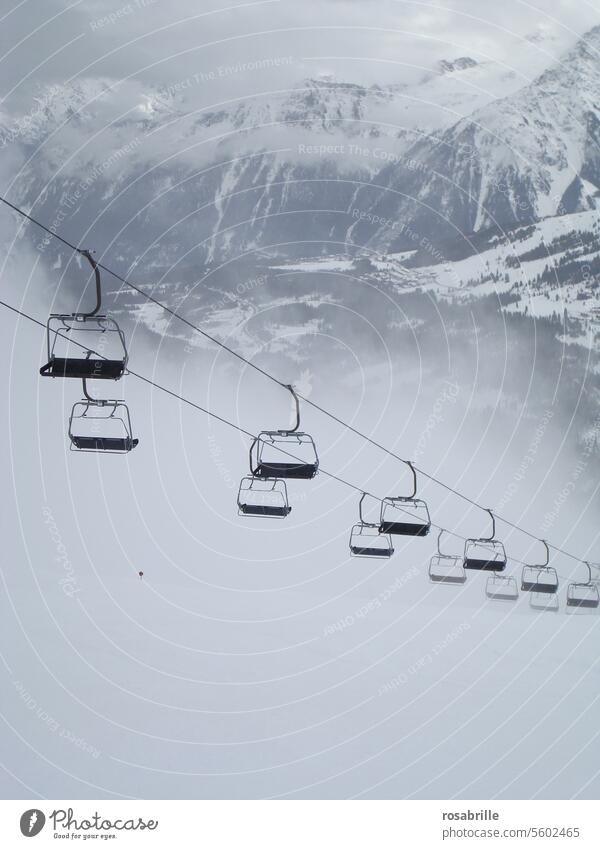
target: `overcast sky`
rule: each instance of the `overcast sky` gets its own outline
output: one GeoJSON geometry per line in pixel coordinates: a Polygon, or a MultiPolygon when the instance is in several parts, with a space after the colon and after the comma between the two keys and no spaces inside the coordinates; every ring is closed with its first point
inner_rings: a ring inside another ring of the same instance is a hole
{"type": "Polygon", "coordinates": [[[521,0],[435,0],[426,3],[409,0],[262,0],[235,3],[229,0],[60,0],[3,0],[0,33],[2,112],[26,112],[38,87],[81,77],[133,78],[145,86],[170,87],[194,74],[202,74],[205,81],[194,92],[205,104],[276,85],[280,87],[307,78],[329,73],[338,79],[363,83],[411,82],[441,59],[468,55],[480,61],[493,60],[515,69],[526,81],[554,60],[583,33],[600,22],[600,1],[538,0],[534,3],[521,0]],[[293,60],[277,68],[231,72],[231,66],[284,57],[293,60]]]}

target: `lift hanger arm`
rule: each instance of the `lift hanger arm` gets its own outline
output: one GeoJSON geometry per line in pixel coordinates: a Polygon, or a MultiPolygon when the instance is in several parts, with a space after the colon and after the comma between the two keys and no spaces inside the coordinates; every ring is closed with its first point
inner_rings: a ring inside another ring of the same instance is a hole
{"type": "Polygon", "coordinates": [[[82,382],[83,390],[83,394],[86,400],[93,403],[97,403],[97,399],[93,398],[89,393],[87,389],[87,379],[83,377],[82,382]]]}
{"type": "Polygon", "coordinates": [[[440,544],[441,542],[441,538],[444,532],[444,528],[440,528],[440,530],[437,539],[437,552],[440,557],[450,556],[452,555],[445,555],[441,550],[440,544]]]}
{"type": "Polygon", "coordinates": [[[285,386],[291,393],[295,403],[295,410],[296,418],[294,427],[279,431],[280,434],[285,435],[297,432],[299,428],[300,424],[300,408],[299,399],[292,385],[290,384],[285,386]]]}
{"type": "Polygon", "coordinates": [[[403,500],[411,500],[415,498],[417,494],[417,478],[416,471],[411,460],[404,460],[401,462],[405,463],[411,471],[413,480],[413,486],[412,493],[407,496],[399,496],[403,500]]]}
{"type": "Polygon", "coordinates": [[[367,493],[363,492],[359,501],[359,518],[360,524],[366,527],[375,528],[379,527],[379,523],[371,522],[364,519],[362,509],[364,499],[367,497],[367,493]]]}
{"type": "MultiPolygon", "coordinates": [[[[545,551],[545,562],[538,564],[542,567],[545,568],[548,566],[550,557],[549,547],[546,541],[547,540],[540,540],[540,542],[544,545],[545,551]]],[[[588,565],[587,562],[586,565],[588,565]]]]}
{"type": "Polygon", "coordinates": [[[87,386],[87,378],[82,378],[82,389],[85,400],[90,404],[102,407],[112,406],[116,408],[117,405],[122,402],[117,399],[98,399],[90,395],[87,386]]]}
{"type": "Polygon", "coordinates": [[[249,451],[249,464],[250,472],[253,477],[257,475],[257,468],[254,467],[253,460],[253,453],[258,441],[258,438],[254,438],[250,446],[249,451]]]}
{"type": "Polygon", "coordinates": [[[492,542],[495,540],[496,529],[495,520],[495,516],[490,508],[481,508],[488,513],[491,519],[492,523],[492,534],[488,537],[481,537],[481,541],[492,542]]]}
{"type": "Polygon", "coordinates": [[[366,492],[363,492],[359,501],[359,517],[360,523],[364,525],[365,523],[363,516],[362,509],[363,502],[366,496],[366,492]]]}
{"type": "Polygon", "coordinates": [[[83,250],[79,253],[88,260],[94,270],[96,291],[96,306],[91,312],[85,313],[80,313],[80,315],[90,318],[98,314],[102,305],[102,297],[100,271],[97,264],[89,250],[83,250]]]}

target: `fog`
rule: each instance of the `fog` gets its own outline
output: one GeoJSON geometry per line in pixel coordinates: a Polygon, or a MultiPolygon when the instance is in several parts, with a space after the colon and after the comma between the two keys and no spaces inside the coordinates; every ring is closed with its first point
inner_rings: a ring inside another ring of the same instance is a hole
{"type": "MultiPolygon", "coordinates": [[[[598,689],[594,614],[565,615],[565,582],[572,576],[585,577],[568,558],[554,558],[561,577],[560,613],[532,609],[524,593],[516,604],[485,599],[485,577],[471,572],[464,587],[431,585],[426,575],[436,536],[397,542],[393,559],[383,563],[349,557],[347,535],[357,515],[358,492],[328,477],[327,471],[380,497],[407,492],[411,482],[403,466],[304,404],[301,424],[317,441],[322,470],[313,482],[290,482],[291,515],[283,521],[238,517],[236,505],[237,483],[247,471],[248,438],[130,375],[118,388],[129,404],[139,446],[127,457],[69,452],[65,429],[70,405],[81,396],[77,381],[48,381],[37,374],[45,355],[43,330],[2,310],[2,342],[6,373],[2,471],[6,485],[1,606],[5,733],[3,795],[86,797],[534,797],[597,796],[598,784],[593,716],[598,689]]],[[[269,342],[252,360],[299,385],[303,394],[499,514],[538,533],[556,498],[567,489],[546,536],[580,556],[591,555],[597,542],[597,472],[568,438],[566,408],[549,415],[538,403],[527,407],[528,365],[514,390],[521,405],[517,411],[503,404],[511,363],[480,354],[467,370],[460,336],[445,346],[418,345],[417,333],[408,334],[403,348],[387,349],[373,325],[357,333],[362,317],[334,306],[330,330],[294,347],[296,362],[269,342]],[[576,488],[567,487],[578,467],[576,488]]],[[[145,330],[126,320],[133,370],[249,430],[286,427],[293,411],[287,393],[223,353],[145,330]]],[[[427,498],[434,523],[465,536],[488,534],[486,515],[420,477],[420,494],[427,498]]],[[[16,304],[27,279],[26,309],[43,318],[54,298],[56,283],[25,250],[6,283],[16,304]]],[[[510,557],[540,561],[542,546],[498,523],[510,557]]],[[[461,554],[463,540],[446,535],[443,548],[461,554]]],[[[288,334],[304,332],[287,314],[288,334]]]]}

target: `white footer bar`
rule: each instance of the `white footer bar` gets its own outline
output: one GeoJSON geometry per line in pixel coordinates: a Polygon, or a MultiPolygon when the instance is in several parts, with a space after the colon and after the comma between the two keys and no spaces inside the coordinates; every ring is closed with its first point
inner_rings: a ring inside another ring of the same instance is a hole
{"type": "Polygon", "coordinates": [[[429,849],[436,847],[545,847],[600,848],[600,805],[594,801],[504,801],[500,802],[464,801],[154,801],[68,801],[0,801],[0,847],[78,844],[95,845],[165,847],[169,849],[208,847],[212,849],[320,849],[326,847],[349,849],[429,849]]]}

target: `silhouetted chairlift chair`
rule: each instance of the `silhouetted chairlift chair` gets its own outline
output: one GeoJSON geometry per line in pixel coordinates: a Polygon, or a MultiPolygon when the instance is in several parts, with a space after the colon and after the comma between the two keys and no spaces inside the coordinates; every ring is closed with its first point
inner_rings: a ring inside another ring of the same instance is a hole
{"type": "Polygon", "coordinates": [[[504,576],[495,572],[487,578],[485,591],[488,598],[493,600],[510,601],[516,601],[519,597],[519,591],[517,581],[514,576],[504,576]]]}
{"type": "Polygon", "coordinates": [[[493,512],[489,509],[485,509],[492,521],[492,532],[489,537],[469,538],[465,542],[463,565],[465,569],[471,570],[502,572],[506,568],[507,560],[506,552],[503,543],[495,539],[495,518],[493,512]]]}
{"type": "Polygon", "coordinates": [[[391,535],[380,533],[378,523],[367,522],[363,517],[362,508],[366,493],[362,493],[359,503],[359,522],[354,525],[351,530],[349,544],[351,554],[355,557],[374,558],[390,558],[394,552],[391,535]]]}
{"type": "Polygon", "coordinates": [[[258,434],[250,449],[250,462],[251,472],[254,477],[269,479],[277,478],[306,480],[314,478],[318,471],[319,461],[314,439],[308,434],[300,431],[300,411],[299,400],[292,386],[287,386],[295,401],[296,419],[294,427],[286,430],[263,431],[258,434]]]}
{"type": "Polygon", "coordinates": [[[258,478],[251,476],[246,476],[241,480],[237,498],[238,514],[246,516],[283,519],[290,514],[292,508],[289,504],[287,488],[285,481],[281,479],[258,478]]]}
{"type": "Polygon", "coordinates": [[[545,562],[537,565],[524,565],[521,578],[521,590],[525,592],[529,592],[540,594],[552,595],[557,593],[559,586],[559,580],[556,570],[548,565],[550,554],[548,545],[545,540],[540,540],[544,546],[545,550],[545,562]]]}
{"type": "Polygon", "coordinates": [[[130,415],[127,405],[121,400],[95,399],[89,395],[85,377],[83,383],[84,400],[75,403],[70,414],[68,433],[72,450],[76,451],[124,454],[130,452],[139,444],[139,440],[133,437],[130,415]]]}
{"type": "Polygon", "coordinates": [[[568,584],[566,605],[569,607],[595,609],[599,607],[600,603],[600,596],[597,584],[592,579],[592,573],[590,563],[586,561],[585,565],[588,571],[588,578],[587,582],[572,582],[568,584]]]}
{"type": "Polygon", "coordinates": [[[456,585],[461,585],[466,582],[467,576],[463,564],[463,560],[462,556],[456,555],[452,555],[441,552],[440,543],[444,530],[441,528],[437,538],[437,554],[433,555],[430,561],[428,571],[430,581],[436,583],[440,583],[456,585]]]}
{"type": "Polygon", "coordinates": [[[119,380],[125,373],[128,357],[124,334],[114,319],[100,313],[102,302],[101,282],[99,269],[89,250],[80,252],[94,268],[96,291],[96,306],[90,313],[81,312],[69,314],[53,314],[49,317],[46,330],[48,362],[39,369],[42,376],[84,379],[102,379],[119,380]],[[75,336],[81,340],[77,350],[75,336]],[[83,347],[87,355],[80,352],[83,347]]]}
{"type": "Polygon", "coordinates": [[[412,473],[413,481],[413,492],[408,496],[384,497],[381,505],[380,524],[379,529],[380,533],[385,534],[417,536],[422,537],[427,535],[431,527],[431,519],[426,502],[416,497],[417,493],[417,481],[416,472],[411,461],[403,461],[409,468],[412,473]]]}

